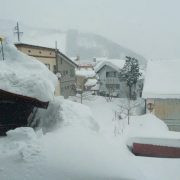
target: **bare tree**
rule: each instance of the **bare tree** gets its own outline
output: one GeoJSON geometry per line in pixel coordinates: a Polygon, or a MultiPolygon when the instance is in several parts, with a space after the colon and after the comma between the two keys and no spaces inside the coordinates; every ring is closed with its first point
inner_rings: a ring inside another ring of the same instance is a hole
{"type": "MultiPolygon", "coordinates": [[[[90,100],[92,97],[92,92],[84,89],[85,90],[79,89],[75,92],[77,92],[77,97],[78,95],[80,99],[80,103],[83,104],[83,101],[86,100],[90,100]]],[[[94,95],[93,97],[95,97],[94,95]]]]}
{"type": "Polygon", "coordinates": [[[136,113],[137,108],[141,109],[141,105],[143,110],[143,105],[144,101],[140,100],[141,99],[135,100],[125,99],[123,100],[127,100],[122,102],[118,105],[118,111],[115,111],[115,114],[113,119],[114,123],[114,133],[115,135],[123,133],[123,130],[126,124],[130,125],[130,116],[136,113]],[[127,118],[127,122],[126,120],[127,118]]]}
{"type": "Polygon", "coordinates": [[[105,98],[107,102],[111,102],[113,98],[115,90],[116,89],[112,86],[114,85],[106,85],[106,87],[108,91],[108,92],[105,96],[105,98]]]}

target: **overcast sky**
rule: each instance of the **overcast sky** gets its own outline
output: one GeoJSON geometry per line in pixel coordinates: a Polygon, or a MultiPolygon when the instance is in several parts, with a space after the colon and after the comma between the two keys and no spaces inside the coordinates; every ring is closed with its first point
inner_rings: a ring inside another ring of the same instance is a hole
{"type": "Polygon", "coordinates": [[[161,59],[165,58],[180,59],[180,18],[180,0],[0,0],[1,7],[0,14],[0,18],[9,19],[22,22],[27,25],[33,26],[59,28],[62,30],[73,28],[77,29],[83,32],[93,32],[104,36],[120,44],[133,50],[147,58],[152,59],[161,59]]]}

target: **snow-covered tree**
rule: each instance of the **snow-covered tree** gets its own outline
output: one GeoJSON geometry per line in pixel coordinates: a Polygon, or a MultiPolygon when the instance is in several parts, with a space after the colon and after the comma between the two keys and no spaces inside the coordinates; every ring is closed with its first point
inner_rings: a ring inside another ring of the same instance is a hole
{"type": "Polygon", "coordinates": [[[125,81],[126,81],[127,85],[129,88],[129,97],[130,99],[134,98],[132,96],[132,87],[135,87],[138,80],[141,75],[141,73],[139,71],[139,64],[137,59],[135,58],[131,58],[133,57],[126,56],[126,60],[125,65],[120,73],[120,78],[125,81]]]}

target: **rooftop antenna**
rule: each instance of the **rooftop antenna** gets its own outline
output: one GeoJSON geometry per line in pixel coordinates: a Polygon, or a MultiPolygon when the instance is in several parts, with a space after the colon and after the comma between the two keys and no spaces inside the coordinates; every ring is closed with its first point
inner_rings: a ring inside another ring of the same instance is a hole
{"type": "Polygon", "coordinates": [[[15,32],[13,33],[17,34],[18,42],[20,42],[20,35],[24,34],[22,33],[24,32],[20,32],[19,23],[17,21],[17,25],[15,27],[15,32]]]}

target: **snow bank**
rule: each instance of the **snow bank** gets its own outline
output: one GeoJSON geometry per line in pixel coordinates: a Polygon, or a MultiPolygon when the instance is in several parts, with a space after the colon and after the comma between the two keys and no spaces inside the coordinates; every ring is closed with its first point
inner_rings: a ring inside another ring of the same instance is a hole
{"type": "MultiPolygon", "coordinates": [[[[130,125],[125,125],[127,126],[124,129],[123,135],[126,140],[133,137],[154,137],[158,138],[163,137],[167,134],[168,134],[168,130],[169,132],[167,125],[161,120],[152,114],[144,114],[146,115],[136,116],[131,116],[130,119],[130,125]]],[[[127,120],[126,119],[126,124],[127,124],[127,120]]]]}
{"type": "Polygon", "coordinates": [[[85,84],[85,87],[95,86],[97,84],[97,80],[95,79],[88,79],[85,84]]]}
{"type": "Polygon", "coordinates": [[[50,101],[48,108],[46,110],[42,109],[39,109],[37,113],[34,122],[30,125],[33,126],[38,126],[38,128],[42,128],[43,132],[45,133],[59,128],[68,127],[70,126],[74,128],[79,127],[83,127],[97,132],[99,130],[99,126],[97,122],[94,119],[89,107],[86,106],[82,104],[73,102],[68,100],[66,100],[62,97],[55,97],[53,101],[50,101]]]}
{"type": "Polygon", "coordinates": [[[7,157],[14,155],[16,155],[16,158],[20,160],[31,160],[31,157],[35,156],[36,153],[39,153],[40,149],[40,147],[37,142],[37,136],[32,128],[27,127],[24,127],[20,128],[16,128],[15,130],[11,130],[7,132],[7,137],[3,138],[0,139],[0,158],[8,156],[7,157]]]}
{"type": "Polygon", "coordinates": [[[0,54],[0,89],[14,93],[39,99],[39,100],[44,101],[49,101],[53,99],[54,95],[55,88],[57,80],[56,76],[51,72],[48,70],[46,66],[34,58],[28,56],[18,51],[14,46],[4,43],[4,48],[5,60],[2,60],[2,56],[0,54]]]}
{"type": "Polygon", "coordinates": [[[118,180],[132,179],[139,180],[157,180],[161,179],[166,180],[179,180],[180,174],[179,169],[180,163],[179,159],[147,158],[134,156],[128,149],[125,142],[125,138],[136,137],[139,135],[143,137],[155,135],[156,137],[168,134],[167,126],[161,121],[150,114],[148,115],[131,117],[130,121],[130,125],[126,126],[124,133],[119,136],[114,136],[113,131],[113,124],[112,117],[118,106],[119,100],[114,98],[111,103],[106,102],[105,98],[97,97],[90,101],[84,101],[89,107],[58,97],[50,103],[47,114],[42,114],[42,117],[53,121],[53,117],[60,117],[58,128],[54,131],[49,132],[43,135],[39,132],[35,133],[31,128],[19,128],[9,132],[7,137],[0,138],[0,157],[1,163],[0,168],[1,180],[17,180],[22,179],[29,180],[33,179],[42,180],[60,180],[58,179],[67,180],[118,180]],[[100,126],[103,130],[98,130],[96,126],[100,126]],[[105,127],[108,129],[106,132],[105,127]],[[110,128],[110,133],[108,133],[110,128]]]}
{"type": "Polygon", "coordinates": [[[57,180],[61,179],[66,180],[95,180],[97,179],[104,180],[113,179],[111,180],[131,178],[141,179],[141,173],[133,169],[133,161],[130,166],[126,161],[129,156],[125,153],[122,158],[120,151],[125,151],[127,147],[120,146],[116,139],[106,138],[98,133],[98,125],[93,119],[92,114],[87,106],[72,102],[58,97],[56,102],[61,102],[63,120],[59,129],[41,136],[36,135],[31,128],[19,128],[12,131],[9,131],[7,137],[0,139],[0,159],[5,162],[0,166],[1,178],[3,180],[17,180],[22,179],[31,180],[32,178],[40,180],[57,180]]]}
{"type": "Polygon", "coordinates": [[[62,102],[61,100],[62,114],[62,115],[64,122],[63,122],[65,126],[70,126],[77,127],[82,126],[86,128],[90,129],[94,131],[98,131],[99,130],[99,126],[97,122],[94,119],[92,113],[88,107],[82,104],[73,102],[68,100],[63,100],[62,102]]]}
{"type": "Polygon", "coordinates": [[[46,109],[38,109],[38,110],[35,117],[34,121],[31,123],[31,127],[37,127],[38,129],[41,128],[44,133],[55,130],[55,129],[59,128],[59,126],[62,122],[63,120],[62,115],[61,113],[62,109],[61,105],[63,100],[63,97],[54,97],[54,100],[49,102],[48,108],[46,109]]]}

